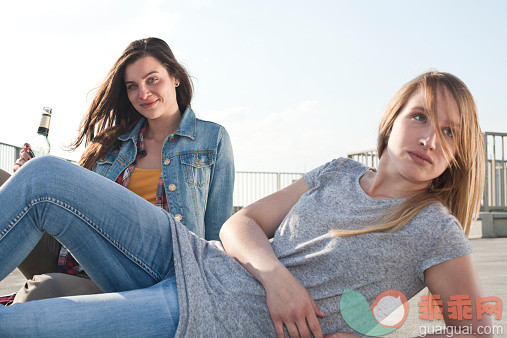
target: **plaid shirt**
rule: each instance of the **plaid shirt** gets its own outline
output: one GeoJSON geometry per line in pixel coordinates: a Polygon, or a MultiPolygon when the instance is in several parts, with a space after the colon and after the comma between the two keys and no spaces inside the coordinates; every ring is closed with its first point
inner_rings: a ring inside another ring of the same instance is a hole
{"type": "MultiPolygon", "coordinates": [[[[147,125],[146,121],[140,130],[137,146],[137,153],[135,161],[131,164],[120,174],[116,180],[116,183],[118,183],[125,187],[127,187],[131,175],[137,163],[137,160],[147,155],[147,153],[144,144],[144,134],[147,125]]],[[[57,271],[63,273],[75,275],[84,271],[79,264],[67,249],[62,245],[59,255],[57,271]]],[[[162,173],[158,181],[156,195],[156,206],[160,207],[167,211],[169,211],[168,205],[163,179],[162,173]]]]}

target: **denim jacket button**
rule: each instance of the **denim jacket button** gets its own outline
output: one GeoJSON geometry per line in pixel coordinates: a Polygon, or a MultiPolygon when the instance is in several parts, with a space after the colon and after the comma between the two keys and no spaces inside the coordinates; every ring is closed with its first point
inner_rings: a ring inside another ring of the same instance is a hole
{"type": "Polygon", "coordinates": [[[181,221],[182,217],[182,215],[178,214],[177,214],[174,216],[176,220],[181,221]]]}
{"type": "Polygon", "coordinates": [[[169,191],[175,191],[176,190],[176,186],[174,184],[170,184],[168,187],[169,191]]]}
{"type": "Polygon", "coordinates": [[[164,165],[169,165],[171,161],[168,157],[167,159],[164,160],[164,165]]]}
{"type": "Polygon", "coordinates": [[[202,163],[201,159],[197,158],[195,161],[195,163],[196,165],[200,165],[202,163]]]}
{"type": "Polygon", "coordinates": [[[174,136],[171,136],[169,139],[170,142],[174,141],[174,136]]]}

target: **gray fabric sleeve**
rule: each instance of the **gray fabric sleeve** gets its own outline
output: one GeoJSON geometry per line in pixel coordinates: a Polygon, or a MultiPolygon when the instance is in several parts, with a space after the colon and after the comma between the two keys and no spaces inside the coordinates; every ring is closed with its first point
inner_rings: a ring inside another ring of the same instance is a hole
{"type": "Polygon", "coordinates": [[[316,186],[317,178],[324,172],[330,168],[335,168],[346,159],[342,158],[337,158],[339,159],[334,159],[304,174],[303,176],[307,184],[310,189],[314,188],[316,186]]]}
{"type": "Polygon", "coordinates": [[[421,281],[424,283],[424,271],[429,268],[444,262],[474,252],[468,239],[465,235],[460,225],[456,219],[454,219],[441,227],[439,236],[434,239],[433,244],[429,246],[429,248],[424,254],[418,265],[418,275],[421,281]]]}

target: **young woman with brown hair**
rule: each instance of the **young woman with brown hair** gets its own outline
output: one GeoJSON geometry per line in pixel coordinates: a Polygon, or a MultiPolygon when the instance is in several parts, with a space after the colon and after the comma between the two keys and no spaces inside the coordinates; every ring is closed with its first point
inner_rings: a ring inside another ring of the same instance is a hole
{"type": "MultiPolygon", "coordinates": [[[[78,138],[73,145],[74,149],[84,142],[87,146],[78,164],[120,184],[152,203],[171,213],[198,236],[210,240],[218,240],[219,229],[232,213],[232,195],[234,183],[234,167],[231,143],[227,131],[221,126],[215,123],[198,119],[190,107],[193,91],[191,80],[186,70],[177,61],[167,43],[157,37],[132,41],[115,63],[98,89],[87,113],[83,118],[78,138]]],[[[32,278],[19,291],[13,302],[19,302],[44,298],[101,292],[91,280],[60,274],[55,272],[84,276],[83,270],[66,249],[51,236],[45,234],[34,252],[18,267],[27,278],[32,278]]],[[[31,158],[24,147],[14,168],[16,170],[31,158]]],[[[125,206],[117,205],[121,210],[125,206]]]]}

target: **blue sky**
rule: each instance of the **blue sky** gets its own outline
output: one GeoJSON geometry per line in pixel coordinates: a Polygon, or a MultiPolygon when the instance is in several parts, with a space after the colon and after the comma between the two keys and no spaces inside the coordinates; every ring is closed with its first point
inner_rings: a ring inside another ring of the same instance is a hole
{"type": "Polygon", "coordinates": [[[482,129],[486,131],[507,132],[507,43],[507,2],[503,1],[276,1],[224,1],[212,0],[166,1],[159,0],[141,1],[24,1],[8,4],[0,14],[2,42],[0,60],[4,67],[0,90],[2,102],[2,123],[0,127],[0,142],[20,145],[36,131],[42,106],[50,106],[54,110],[50,136],[53,154],[78,159],[81,151],[68,154],[61,148],[69,144],[76,135],[80,120],[92,98],[92,92],[130,41],[153,35],[165,39],[193,77],[196,93],[192,106],[198,116],[225,125],[231,136],[238,170],[267,171],[307,171],[333,158],[375,146],[377,124],[383,107],[402,84],[423,72],[434,69],[453,73],[467,83],[477,101],[482,129]]]}

